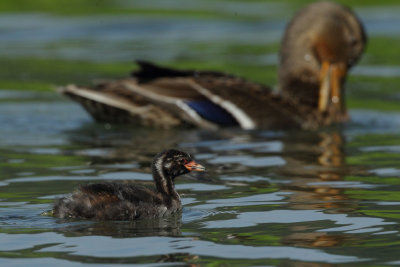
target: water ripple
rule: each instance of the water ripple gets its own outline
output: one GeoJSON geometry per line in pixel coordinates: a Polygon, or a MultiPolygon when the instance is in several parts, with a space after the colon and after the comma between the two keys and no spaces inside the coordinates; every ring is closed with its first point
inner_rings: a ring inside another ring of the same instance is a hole
{"type": "Polygon", "coordinates": [[[286,161],[281,157],[277,156],[255,157],[247,155],[232,155],[230,156],[217,156],[219,157],[213,159],[210,163],[215,164],[225,164],[229,163],[232,164],[234,163],[239,164],[250,167],[263,167],[278,166],[282,166],[286,164],[286,161]]]}
{"type": "Polygon", "coordinates": [[[270,210],[272,211],[256,212],[243,212],[237,215],[235,219],[213,221],[203,222],[204,228],[237,228],[250,227],[258,224],[271,223],[283,223],[287,224],[304,222],[327,221],[331,221],[339,225],[346,225],[337,227],[321,229],[317,231],[324,232],[340,231],[343,232],[357,230],[374,227],[382,225],[387,225],[396,224],[393,222],[388,222],[381,218],[367,217],[355,217],[345,214],[329,214],[316,210],[270,210]]]}
{"type": "Polygon", "coordinates": [[[125,238],[113,238],[101,236],[69,237],[54,233],[29,234],[18,234],[12,235],[0,234],[0,238],[9,240],[7,247],[0,243],[0,250],[9,251],[28,249],[35,246],[48,244],[49,246],[39,249],[39,252],[47,253],[48,252],[67,253],[73,255],[77,255],[102,258],[108,257],[117,258],[147,256],[177,253],[189,253],[193,255],[209,256],[219,258],[248,259],[287,259],[318,262],[339,263],[354,262],[364,260],[354,256],[336,255],[317,249],[301,248],[281,246],[263,246],[257,247],[241,245],[227,245],[206,241],[189,238],[151,237],[125,238]],[[147,249],[151,247],[154,249],[147,249]]]}
{"type": "Polygon", "coordinates": [[[289,195],[292,193],[284,192],[274,192],[276,193],[262,194],[257,194],[249,196],[236,198],[218,199],[209,200],[204,204],[196,206],[196,209],[215,209],[221,207],[226,207],[251,206],[255,205],[276,204],[282,204],[287,195],[289,195]]]}

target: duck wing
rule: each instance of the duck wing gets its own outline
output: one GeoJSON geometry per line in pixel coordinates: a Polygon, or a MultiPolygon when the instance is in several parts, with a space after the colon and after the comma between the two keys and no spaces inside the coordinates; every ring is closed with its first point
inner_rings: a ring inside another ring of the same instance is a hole
{"type": "Polygon", "coordinates": [[[97,121],[101,122],[118,123],[139,123],[144,125],[164,127],[169,127],[178,125],[182,122],[177,117],[161,106],[152,104],[141,96],[133,93],[125,87],[124,83],[128,81],[112,81],[99,84],[93,87],[84,87],[73,85],[68,85],[64,87],[60,87],[58,91],[62,94],[81,104],[84,109],[97,121]]]}
{"type": "Polygon", "coordinates": [[[240,77],[219,72],[211,71],[178,70],[158,66],[149,62],[138,61],[140,68],[131,74],[139,81],[139,86],[146,87],[161,81],[169,83],[172,88],[176,82],[183,84],[195,95],[194,91],[198,93],[197,98],[188,102],[191,108],[197,112],[201,117],[220,125],[237,125],[244,129],[265,128],[316,128],[321,123],[321,119],[317,115],[311,108],[299,105],[296,102],[275,93],[269,88],[257,83],[249,81],[240,77]]]}
{"type": "Polygon", "coordinates": [[[298,127],[302,127],[305,121],[309,120],[309,113],[304,111],[297,105],[289,99],[282,98],[280,95],[273,92],[268,88],[262,85],[248,81],[240,77],[228,76],[213,77],[209,75],[201,75],[193,78],[193,86],[198,92],[207,97],[208,100],[229,112],[241,128],[246,129],[264,128],[265,129],[277,129],[298,127]]]}
{"type": "Polygon", "coordinates": [[[164,127],[170,127],[180,125],[194,125],[203,128],[217,128],[218,125],[203,118],[190,107],[189,102],[194,101],[198,101],[205,98],[179,79],[180,78],[168,79],[164,79],[160,78],[149,83],[142,83],[136,78],[128,78],[122,80],[106,82],[97,85],[93,87],[81,87],[74,85],[69,85],[65,87],[59,88],[59,92],[67,96],[81,104],[95,120],[103,122],[120,123],[132,122],[145,125],[164,127]]]}
{"type": "Polygon", "coordinates": [[[139,69],[132,74],[132,78],[100,84],[92,88],[86,88],[70,85],[60,89],[60,92],[79,102],[96,120],[108,122],[134,122],[144,125],[167,127],[182,125],[190,125],[202,128],[216,128],[220,126],[239,126],[244,129],[266,128],[301,127],[309,113],[299,111],[295,104],[272,93],[270,89],[259,84],[247,81],[239,77],[218,72],[209,71],[178,70],[157,66],[149,62],[139,61],[139,69]]]}

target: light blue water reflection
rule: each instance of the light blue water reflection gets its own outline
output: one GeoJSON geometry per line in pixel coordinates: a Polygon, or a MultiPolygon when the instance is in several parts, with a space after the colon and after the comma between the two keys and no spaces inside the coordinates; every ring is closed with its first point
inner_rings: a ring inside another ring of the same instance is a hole
{"type": "MultiPolygon", "coordinates": [[[[0,98],[0,264],[6,266],[67,266],[132,264],[139,266],[216,265],[267,266],[331,266],[335,264],[347,266],[395,265],[399,263],[400,236],[399,232],[400,184],[400,113],[368,109],[351,109],[352,122],[348,125],[314,132],[256,131],[248,132],[235,129],[208,131],[189,129],[155,130],[137,127],[95,124],[79,106],[53,93],[38,93],[1,90],[0,98]],[[52,207],[53,200],[72,191],[78,184],[106,180],[126,180],[152,186],[149,164],[153,156],[161,150],[170,147],[177,147],[188,151],[207,167],[207,174],[199,177],[182,177],[176,181],[184,207],[182,215],[158,220],[126,222],[65,221],[39,215],[52,207]]],[[[226,43],[267,45],[278,42],[288,16],[286,4],[226,2],[211,6],[207,1],[187,4],[184,8],[230,12],[237,10],[260,17],[252,20],[181,18],[166,19],[146,16],[57,16],[42,14],[3,14],[0,18],[0,56],[12,59],[30,57],[101,62],[110,61],[130,61],[135,58],[155,59],[159,62],[186,58],[206,61],[217,57],[226,62],[251,62],[268,66],[276,65],[276,53],[259,56],[251,53],[238,54],[225,51],[226,43]],[[210,47],[204,51],[187,49],[198,45],[210,47]]],[[[388,93],[377,100],[372,92],[379,93],[382,87],[380,78],[396,78],[399,74],[397,66],[363,64],[352,71],[353,77],[373,77],[377,81],[348,83],[354,99],[381,101],[398,99],[398,93],[388,93]]],[[[400,14],[397,7],[373,8],[357,8],[371,37],[389,37],[399,33],[400,14]]],[[[177,9],[183,2],[170,6],[169,1],[134,1],[140,7],[157,4],[164,9],[177,9]]],[[[120,2],[129,6],[129,0],[120,2]]]]}
{"type": "MultiPolygon", "coordinates": [[[[0,122],[7,126],[0,129],[2,169],[0,191],[0,257],[5,264],[13,266],[24,265],[26,261],[18,258],[34,258],[32,264],[58,264],[62,265],[86,263],[106,264],[133,263],[137,264],[156,263],[171,265],[182,263],[208,263],[218,259],[227,262],[244,262],[255,265],[263,263],[274,265],[273,261],[291,264],[302,262],[348,263],[360,265],[400,260],[395,252],[388,257],[386,244],[395,244],[399,238],[397,212],[400,202],[396,193],[399,185],[397,167],[392,159],[399,153],[389,143],[373,146],[368,139],[383,135],[396,142],[399,114],[384,115],[379,112],[352,111],[354,122],[345,131],[333,130],[311,133],[273,133],[264,132],[175,130],[159,132],[151,130],[93,124],[79,107],[52,94],[38,95],[33,93],[30,100],[24,93],[24,101],[8,103],[0,106],[0,114],[13,114],[17,119],[8,124],[9,116],[0,116],[0,122]],[[42,211],[50,209],[52,200],[71,191],[77,184],[103,180],[131,180],[151,186],[149,165],[153,154],[160,149],[171,146],[180,147],[193,153],[208,169],[207,175],[196,182],[190,177],[178,179],[177,187],[185,207],[181,216],[153,221],[121,222],[64,221],[40,215],[42,211]],[[21,131],[27,121],[36,122],[34,127],[21,131]],[[68,115],[55,116],[57,109],[68,110],[68,115]],[[166,142],[160,141],[160,135],[176,137],[166,142]],[[23,119],[28,113],[30,118],[23,119]]],[[[390,251],[396,251],[397,245],[392,245],[390,251]]]]}

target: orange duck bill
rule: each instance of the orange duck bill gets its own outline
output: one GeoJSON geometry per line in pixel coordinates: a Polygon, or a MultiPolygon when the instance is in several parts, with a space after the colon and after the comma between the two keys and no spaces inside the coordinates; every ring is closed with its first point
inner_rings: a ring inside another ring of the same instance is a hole
{"type": "Polygon", "coordinates": [[[192,161],[188,162],[188,163],[184,165],[189,171],[198,171],[202,172],[205,171],[205,167],[199,164],[194,161],[192,161]]]}
{"type": "Polygon", "coordinates": [[[344,64],[338,63],[334,64],[324,61],[321,68],[320,73],[320,82],[319,95],[318,108],[320,112],[326,111],[331,102],[339,111],[341,109],[342,103],[342,97],[341,93],[342,79],[346,74],[346,68],[344,64]]]}

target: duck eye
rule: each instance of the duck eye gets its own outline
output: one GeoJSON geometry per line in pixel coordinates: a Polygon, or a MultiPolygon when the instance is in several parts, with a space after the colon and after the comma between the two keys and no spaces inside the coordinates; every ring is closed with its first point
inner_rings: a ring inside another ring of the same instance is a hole
{"type": "Polygon", "coordinates": [[[187,164],[189,162],[185,159],[181,159],[181,164],[187,164]]]}

